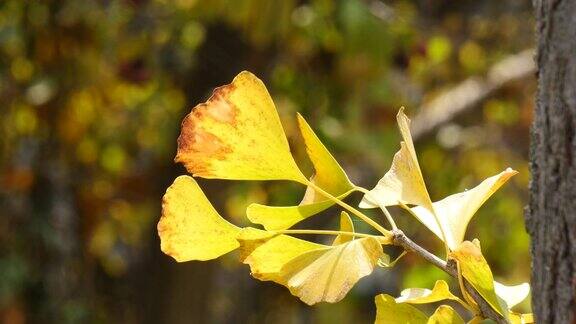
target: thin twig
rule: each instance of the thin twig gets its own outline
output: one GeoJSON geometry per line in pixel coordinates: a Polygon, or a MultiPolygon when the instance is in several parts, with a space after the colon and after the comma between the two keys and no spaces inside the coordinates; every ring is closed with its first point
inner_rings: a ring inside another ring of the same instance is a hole
{"type": "MultiPolygon", "coordinates": [[[[451,276],[457,279],[458,275],[457,270],[454,263],[452,262],[447,263],[414,242],[409,238],[400,230],[392,230],[393,238],[393,244],[401,247],[410,252],[414,252],[435,266],[439,268],[451,276]]],[[[482,317],[491,319],[498,323],[508,323],[505,319],[489,305],[487,301],[475,290],[469,282],[465,280],[464,283],[466,290],[473,299],[479,306],[481,315],[482,317]]]]}

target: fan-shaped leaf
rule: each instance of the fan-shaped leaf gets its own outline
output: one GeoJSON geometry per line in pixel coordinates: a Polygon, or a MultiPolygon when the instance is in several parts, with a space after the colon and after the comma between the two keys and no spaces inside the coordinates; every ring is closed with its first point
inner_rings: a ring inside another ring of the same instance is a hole
{"type": "MultiPolygon", "coordinates": [[[[434,211],[441,219],[443,224],[445,224],[444,232],[447,237],[447,244],[451,249],[455,249],[464,239],[465,232],[470,221],[477,211],[491,195],[495,192],[511,177],[518,172],[509,168],[504,171],[496,175],[486,179],[475,188],[449,196],[437,202],[433,203],[434,211]]],[[[411,209],[413,213],[418,219],[422,223],[442,240],[442,235],[434,216],[429,209],[419,206],[411,209]]]]}
{"type": "Polygon", "coordinates": [[[162,209],[162,216],[157,227],[161,242],[161,250],[175,259],[179,262],[194,260],[207,260],[216,258],[237,248],[236,234],[241,230],[228,222],[220,216],[210,203],[194,179],[189,176],[179,176],[167,190],[163,198],[162,209]]]}
{"type": "Polygon", "coordinates": [[[204,103],[197,105],[183,121],[180,135],[178,139],[178,150],[175,160],[184,164],[189,172],[198,177],[243,180],[291,180],[305,183],[306,179],[299,170],[293,158],[273,101],[261,80],[249,72],[245,71],[237,75],[231,84],[215,89],[213,95],[204,103]]]}
{"type": "MultiPolygon", "coordinates": [[[[298,114],[298,122],[300,130],[306,146],[306,150],[315,170],[315,175],[310,180],[327,192],[339,199],[343,199],[354,191],[354,186],[349,180],[347,175],[300,114],[298,114]]],[[[332,206],[334,203],[323,196],[318,194],[311,187],[307,187],[305,194],[299,206],[270,206],[258,204],[251,204],[247,210],[247,216],[253,223],[262,224],[267,230],[280,230],[289,228],[293,225],[332,206]]]]}
{"type": "Polygon", "coordinates": [[[400,150],[394,156],[391,168],[370,192],[364,196],[362,201],[359,206],[362,208],[374,208],[382,206],[398,205],[400,202],[407,205],[410,204],[422,206],[432,211],[431,200],[427,191],[417,158],[411,135],[409,129],[410,121],[401,108],[397,116],[397,121],[403,140],[400,150]]]}
{"type": "Polygon", "coordinates": [[[295,238],[287,235],[280,235],[265,231],[252,228],[246,228],[241,230],[237,237],[240,247],[240,257],[242,262],[250,266],[252,276],[260,280],[267,281],[269,280],[279,282],[278,274],[283,266],[293,258],[309,251],[325,247],[326,246],[295,238]]]}
{"type": "Polygon", "coordinates": [[[464,324],[463,319],[459,315],[452,307],[445,305],[440,305],[436,310],[432,316],[428,320],[427,324],[464,324]]]}
{"type": "Polygon", "coordinates": [[[505,312],[500,305],[494,286],[493,276],[488,264],[482,254],[479,246],[469,241],[463,241],[456,250],[450,253],[450,257],[456,260],[460,267],[462,275],[480,294],[490,305],[495,310],[499,313],[504,316],[505,312]]]}
{"type": "Polygon", "coordinates": [[[292,294],[299,297],[302,301],[310,305],[320,302],[338,302],[343,298],[359,279],[370,274],[373,270],[378,260],[383,254],[382,247],[377,239],[369,237],[355,240],[342,244],[310,251],[296,257],[283,266],[279,275],[281,283],[290,289],[292,294]]]}
{"type": "Polygon", "coordinates": [[[523,301],[529,295],[530,289],[530,285],[527,283],[523,283],[518,285],[510,286],[505,285],[495,281],[494,284],[495,291],[498,296],[499,297],[506,302],[508,308],[510,309],[523,301]]]}
{"type": "Polygon", "coordinates": [[[396,298],[396,303],[403,303],[420,304],[437,302],[443,300],[447,299],[454,300],[458,300],[459,298],[451,293],[449,290],[448,284],[442,280],[437,280],[432,290],[423,288],[409,288],[402,291],[400,297],[396,298]]]}
{"type": "MultiPolygon", "coordinates": [[[[342,211],[340,217],[340,225],[339,230],[341,231],[354,233],[355,229],[354,230],[354,225],[348,213],[344,211],[342,211]]],[[[333,242],[332,245],[337,245],[345,243],[350,241],[355,237],[348,235],[341,235],[341,234],[337,236],[336,237],[333,242]]]]}
{"type": "Polygon", "coordinates": [[[376,310],[376,317],[375,324],[404,324],[408,323],[413,324],[426,324],[428,319],[426,315],[412,305],[401,303],[397,303],[393,297],[385,294],[380,294],[375,297],[376,310]]]}

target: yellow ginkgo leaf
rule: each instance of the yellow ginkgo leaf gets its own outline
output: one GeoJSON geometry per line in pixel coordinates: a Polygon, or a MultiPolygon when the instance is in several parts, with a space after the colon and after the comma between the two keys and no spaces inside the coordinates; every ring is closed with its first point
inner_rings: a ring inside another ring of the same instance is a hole
{"type": "Polygon", "coordinates": [[[318,244],[286,235],[281,235],[253,228],[243,228],[238,235],[237,239],[240,244],[240,258],[242,262],[250,266],[252,276],[263,281],[274,281],[279,282],[278,275],[283,266],[292,259],[309,251],[325,247],[324,245],[318,244]]]}
{"type": "Polygon", "coordinates": [[[506,304],[509,309],[515,306],[523,301],[529,295],[530,289],[530,285],[527,283],[523,283],[518,285],[510,286],[505,285],[495,281],[494,283],[495,291],[498,296],[499,297],[506,302],[506,304]]]}
{"type": "Polygon", "coordinates": [[[475,244],[469,241],[463,241],[458,247],[458,248],[450,253],[450,258],[455,259],[459,266],[463,277],[469,282],[488,303],[492,308],[502,315],[507,314],[502,308],[497,295],[495,291],[493,277],[490,267],[484,258],[478,245],[475,244]]]}
{"type": "Polygon", "coordinates": [[[293,295],[297,296],[305,303],[311,305],[320,302],[328,302],[333,303],[341,300],[355,284],[358,280],[372,272],[379,259],[383,254],[382,246],[374,237],[353,240],[342,244],[309,251],[294,258],[284,265],[279,275],[280,283],[286,286],[293,295]]]}
{"type": "Polygon", "coordinates": [[[443,280],[437,280],[432,290],[423,288],[409,288],[402,291],[400,297],[396,298],[396,303],[403,303],[420,304],[437,302],[443,300],[447,299],[454,300],[459,300],[459,298],[451,293],[449,290],[448,284],[443,280]]]}
{"type": "Polygon", "coordinates": [[[289,146],[272,99],[262,81],[249,72],[245,71],[237,75],[231,84],[215,89],[213,95],[204,103],[197,105],[183,121],[175,161],[183,163],[189,172],[198,177],[240,180],[290,180],[305,183],[306,179],[297,166],[290,152],[289,146]]]}
{"type": "Polygon", "coordinates": [[[403,106],[397,114],[397,121],[403,139],[400,150],[394,156],[391,168],[370,192],[365,195],[359,206],[362,208],[375,208],[381,206],[386,206],[397,205],[401,203],[408,205],[418,205],[432,210],[432,203],[426,188],[424,180],[420,169],[411,135],[409,129],[410,121],[403,111],[403,106]]]}
{"type": "Polygon", "coordinates": [[[459,315],[452,307],[445,305],[440,305],[436,310],[432,316],[431,316],[427,322],[427,324],[464,324],[464,321],[459,315]]]}
{"type": "MultiPolygon", "coordinates": [[[[347,212],[343,211],[342,210],[340,217],[340,226],[339,230],[345,232],[354,232],[354,225],[352,220],[347,212]]],[[[353,238],[353,236],[347,235],[341,235],[341,234],[337,236],[336,237],[333,242],[332,245],[337,245],[345,243],[351,241],[353,238]]]]}
{"type": "Polygon", "coordinates": [[[393,297],[385,294],[380,294],[375,297],[376,311],[376,315],[375,324],[404,324],[408,323],[413,324],[423,324],[427,323],[428,317],[414,306],[403,303],[397,303],[393,297]]]}
{"type": "Polygon", "coordinates": [[[511,323],[514,324],[530,324],[535,323],[534,318],[532,313],[524,314],[512,312],[510,312],[508,317],[511,323]]]}
{"type": "MultiPolygon", "coordinates": [[[[310,180],[316,185],[339,199],[343,199],[354,191],[354,186],[350,181],[342,168],[326,148],[301,115],[298,113],[298,122],[305,144],[307,153],[315,169],[315,175],[310,180]]],[[[334,203],[316,192],[312,187],[308,186],[303,199],[298,206],[270,206],[258,204],[251,204],[247,210],[247,215],[250,221],[257,224],[261,224],[268,230],[280,230],[289,228],[295,224],[332,206],[334,203]]]]}
{"type": "Polygon", "coordinates": [[[236,236],[240,229],[223,219],[213,207],[193,178],[189,176],[179,176],[167,190],[163,198],[162,209],[162,215],[157,227],[161,242],[161,250],[175,259],[179,262],[194,260],[207,260],[216,258],[235,249],[239,246],[236,236]]]}
{"type": "MultiPolygon", "coordinates": [[[[508,179],[518,172],[509,168],[504,171],[496,175],[486,179],[476,187],[472,189],[446,197],[442,200],[433,203],[435,213],[442,219],[442,223],[445,224],[444,233],[446,234],[447,244],[451,249],[455,249],[464,239],[465,232],[470,221],[477,211],[491,195],[497,191],[508,179]]],[[[422,223],[442,240],[442,233],[433,215],[429,209],[419,206],[410,209],[418,219],[422,223]]]]}
{"type": "MultiPolygon", "coordinates": [[[[270,206],[259,204],[250,204],[247,209],[246,213],[250,221],[257,224],[261,224],[268,230],[281,230],[289,228],[295,224],[332,206],[334,203],[329,200],[308,204],[303,204],[296,206],[270,206]]],[[[353,190],[349,191],[336,197],[341,200],[350,194],[353,190]]]]}

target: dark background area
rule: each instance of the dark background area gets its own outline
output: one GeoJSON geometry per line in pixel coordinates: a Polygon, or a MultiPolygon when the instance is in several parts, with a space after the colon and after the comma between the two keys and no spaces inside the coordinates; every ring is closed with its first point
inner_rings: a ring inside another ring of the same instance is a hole
{"type": "MultiPolygon", "coordinates": [[[[165,0],[37,1],[7,0],[0,2],[0,318],[3,323],[313,323],[369,323],[374,317],[373,295],[384,292],[394,295],[407,286],[429,287],[444,274],[413,256],[407,256],[392,270],[380,269],[360,282],[341,303],[307,307],[281,286],[252,279],[233,253],[216,261],[177,263],[161,253],[155,227],[160,214],[161,197],[174,178],[186,170],[173,162],[180,122],[194,105],[208,98],[214,87],[228,83],[240,70],[250,70],[264,80],[273,96],[297,159],[306,160],[296,134],[295,113],[301,112],[357,184],[371,188],[389,167],[399,139],[394,116],[401,105],[412,118],[419,159],[433,200],[473,187],[483,179],[510,167],[521,171],[480,210],[468,229],[467,238],[478,237],[497,280],[510,284],[529,281],[530,259],[522,215],[528,188],[528,136],[535,86],[532,58],[533,20],[529,1],[367,1],[165,0]]],[[[284,182],[239,182],[198,180],[218,210],[235,224],[247,224],[244,211],[248,203],[295,204],[304,188],[284,182]]],[[[443,249],[433,235],[407,214],[393,208],[400,227],[417,242],[439,253],[443,249]]],[[[335,227],[338,208],[333,208],[308,223],[335,227]]],[[[355,205],[361,196],[353,195],[348,200],[355,205]]]]}

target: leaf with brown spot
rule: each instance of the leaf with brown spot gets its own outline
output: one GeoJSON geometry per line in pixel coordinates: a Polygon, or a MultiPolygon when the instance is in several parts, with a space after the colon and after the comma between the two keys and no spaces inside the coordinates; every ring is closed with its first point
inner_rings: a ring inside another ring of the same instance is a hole
{"type": "Polygon", "coordinates": [[[274,104],[264,84],[250,72],[244,71],[237,75],[231,84],[214,89],[212,96],[204,103],[197,105],[183,121],[175,161],[183,163],[189,172],[198,177],[238,180],[289,180],[306,183],[306,179],[297,166],[291,154],[287,140],[274,104]]]}

